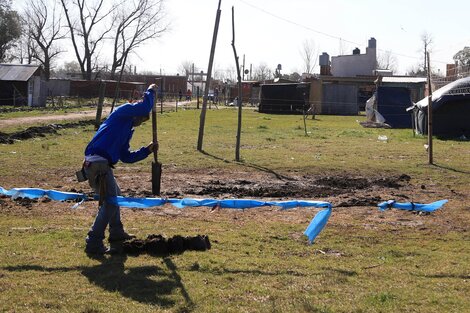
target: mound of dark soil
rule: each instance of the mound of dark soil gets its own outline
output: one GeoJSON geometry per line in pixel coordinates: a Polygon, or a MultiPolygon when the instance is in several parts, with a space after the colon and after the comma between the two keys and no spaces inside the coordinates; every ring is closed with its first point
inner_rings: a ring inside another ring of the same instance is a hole
{"type": "Polygon", "coordinates": [[[161,236],[163,235],[153,234],[144,239],[133,239],[123,242],[121,251],[125,254],[136,255],[145,253],[157,256],[164,256],[172,254],[180,254],[186,251],[205,251],[211,249],[211,244],[207,235],[198,235],[193,237],[187,236],[185,237],[178,235],[168,238],[161,236]]]}
{"type": "Polygon", "coordinates": [[[375,190],[378,188],[392,188],[397,189],[401,187],[411,179],[407,174],[397,176],[368,178],[364,177],[328,176],[318,178],[304,177],[291,180],[286,182],[281,180],[265,181],[229,180],[212,180],[195,185],[191,185],[187,186],[181,190],[180,194],[191,194],[201,196],[209,196],[218,198],[223,197],[248,198],[321,198],[354,193],[358,191],[367,190],[375,190]]]}

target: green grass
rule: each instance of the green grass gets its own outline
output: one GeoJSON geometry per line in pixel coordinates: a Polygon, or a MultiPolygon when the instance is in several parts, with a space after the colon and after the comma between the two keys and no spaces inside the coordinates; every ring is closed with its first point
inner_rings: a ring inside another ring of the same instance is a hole
{"type": "MultiPolygon", "coordinates": [[[[202,233],[210,236],[214,248],[206,252],[190,252],[165,258],[147,256],[131,257],[116,256],[103,261],[88,259],[82,251],[87,228],[94,214],[93,203],[77,211],[68,210],[70,203],[51,203],[39,201],[29,208],[8,205],[11,200],[0,198],[0,311],[5,312],[406,312],[466,312],[470,306],[469,235],[465,221],[469,219],[468,198],[432,216],[405,215],[401,218],[427,221],[426,227],[412,227],[386,222],[390,212],[355,215],[355,208],[338,209],[314,245],[310,246],[301,235],[314,213],[306,210],[303,219],[293,223],[288,217],[293,213],[285,212],[286,219],[271,219],[269,215],[255,219],[242,212],[227,212],[203,215],[182,214],[177,216],[127,210],[124,217],[128,229],[141,237],[153,233],[191,235],[202,233]],[[433,219],[445,220],[434,226],[433,219]],[[50,205],[51,214],[45,214],[50,205]],[[379,218],[370,221],[371,215],[379,218]]],[[[364,117],[317,116],[316,120],[307,120],[308,136],[304,133],[302,117],[259,114],[251,110],[244,110],[241,154],[243,161],[235,163],[236,109],[208,110],[203,147],[205,154],[196,151],[200,110],[184,110],[158,115],[160,161],[166,166],[173,165],[181,169],[216,169],[253,171],[257,168],[315,174],[336,172],[357,175],[384,173],[410,175],[417,184],[421,181],[468,194],[470,179],[470,142],[435,139],[435,166],[428,165],[424,137],[414,135],[408,130],[362,128],[356,121],[364,117]],[[378,135],[387,135],[388,142],[377,141],[378,135]]],[[[0,146],[0,183],[20,181],[32,187],[55,188],[47,179],[61,170],[63,176],[53,178],[54,182],[69,179],[81,162],[84,148],[95,132],[91,127],[62,130],[56,135],[0,146]]],[[[151,141],[151,122],[136,129],[132,143],[134,149],[151,141]]],[[[119,167],[149,168],[149,160],[119,167]]]]}
{"type": "MultiPolygon", "coordinates": [[[[420,136],[414,136],[410,129],[371,129],[363,128],[355,121],[365,117],[317,116],[316,120],[307,120],[308,136],[304,134],[302,116],[263,115],[248,109],[244,111],[241,139],[241,162],[235,162],[235,152],[237,119],[237,113],[235,109],[208,110],[205,125],[203,147],[205,154],[196,151],[199,126],[200,110],[189,110],[167,113],[158,116],[158,135],[160,146],[160,158],[163,164],[173,164],[181,168],[229,168],[257,166],[280,171],[294,169],[302,172],[313,173],[320,171],[338,171],[370,173],[406,173],[418,179],[429,180],[446,181],[448,175],[452,176],[456,184],[465,182],[470,171],[470,142],[434,139],[434,159],[436,166],[428,166],[428,157],[424,147],[427,138],[420,136]],[[388,141],[383,143],[377,139],[379,135],[387,135],[388,141]]],[[[60,136],[51,136],[0,146],[0,157],[6,166],[0,168],[0,176],[17,175],[19,170],[27,173],[33,168],[39,170],[61,166],[76,166],[83,157],[84,148],[93,135],[93,126],[86,128],[67,129],[60,132],[60,136]]],[[[147,122],[136,130],[130,147],[137,148],[151,141],[151,123],[147,122]]],[[[137,164],[123,166],[134,166],[147,167],[148,160],[137,164]]]]}
{"type": "Polygon", "coordinates": [[[102,262],[87,259],[78,247],[83,241],[83,230],[73,229],[73,223],[87,223],[66,215],[56,217],[57,221],[44,218],[35,219],[26,229],[16,229],[15,225],[24,225],[22,220],[1,220],[0,229],[4,235],[0,244],[2,252],[0,308],[6,312],[14,308],[33,312],[60,311],[133,312],[157,312],[161,311],[184,312],[241,312],[386,312],[409,311],[434,312],[464,312],[468,304],[468,252],[462,249],[468,240],[453,232],[436,238],[427,238],[420,232],[407,232],[399,235],[388,233],[383,228],[366,235],[376,239],[373,245],[365,237],[351,236],[343,239],[340,233],[345,230],[331,224],[315,247],[307,246],[304,240],[292,239],[292,235],[303,231],[303,225],[275,222],[258,223],[247,221],[241,226],[229,221],[216,222],[184,219],[163,220],[153,217],[139,216],[138,232],[151,233],[158,224],[158,230],[168,235],[192,233],[196,230],[203,230],[213,239],[217,239],[213,249],[204,253],[192,252],[161,259],[147,256],[131,257],[118,256],[102,262]],[[317,250],[339,250],[342,256],[324,255],[317,250]]]}

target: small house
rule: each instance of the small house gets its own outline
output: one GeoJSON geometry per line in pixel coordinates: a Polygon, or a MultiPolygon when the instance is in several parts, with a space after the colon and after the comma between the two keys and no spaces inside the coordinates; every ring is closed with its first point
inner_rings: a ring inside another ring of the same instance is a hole
{"type": "Polygon", "coordinates": [[[47,92],[45,86],[45,80],[42,68],[37,65],[9,64],[0,64],[0,105],[23,106],[27,105],[33,107],[45,107],[47,92]]]}

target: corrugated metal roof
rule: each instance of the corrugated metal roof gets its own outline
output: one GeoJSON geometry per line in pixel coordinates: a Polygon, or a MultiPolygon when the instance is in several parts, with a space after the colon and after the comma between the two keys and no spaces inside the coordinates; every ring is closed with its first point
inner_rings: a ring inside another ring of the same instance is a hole
{"type": "Polygon", "coordinates": [[[37,65],[30,65],[10,64],[0,64],[0,81],[28,81],[31,77],[36,71],[40,67],[37,65]]]}
{"type": "Polygon", "coordinates": [[[424,83],[428,80],[426,78],[416,77],[399,77],[389,76],[385,76],[382,78],[382,82],[391,83],[424,83]]]}

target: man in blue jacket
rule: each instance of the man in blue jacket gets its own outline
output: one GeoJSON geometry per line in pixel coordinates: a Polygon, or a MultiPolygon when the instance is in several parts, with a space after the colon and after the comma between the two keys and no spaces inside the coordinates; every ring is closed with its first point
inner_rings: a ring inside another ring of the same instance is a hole
{"type": "Polygon", "coordinates": [[[113,173],[114,165],[120,160],[126,163],[133,163],[144,159],[154,151],[158,149],[158,143],[152,143],[135,151],[130,151],[129,143],[133,135],[134,127],[138,126],[148,119],[153,106],[158,86],[152,83],[147,89],[142,100],[135,103],[127,103],[119,107],[113,112],[108,117],[102,124],[85,150],[84,168],[90,185],[100,197],[100,207],[94,222],[86,238],[85,253],[98,255],[110,252],[103,243],[106,228],[109,224],[109,236],[108,240],[110,243],[122,241],[136,237],[125,232],[120,215],[120,208],[116,202],[116,196],[120,195],[120,190],[113,173]]]}

